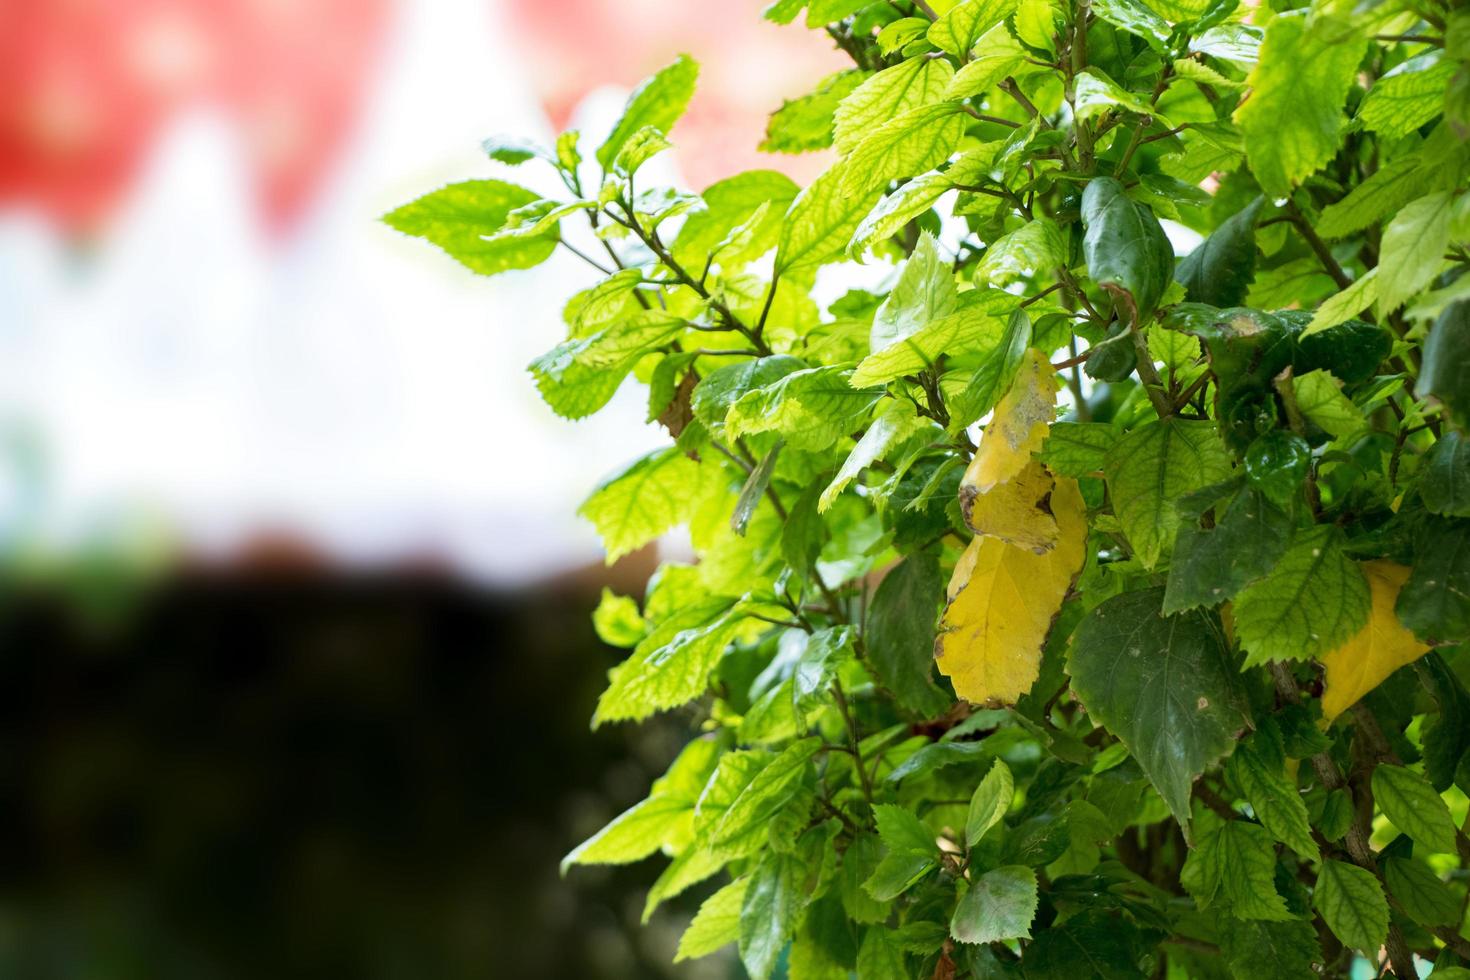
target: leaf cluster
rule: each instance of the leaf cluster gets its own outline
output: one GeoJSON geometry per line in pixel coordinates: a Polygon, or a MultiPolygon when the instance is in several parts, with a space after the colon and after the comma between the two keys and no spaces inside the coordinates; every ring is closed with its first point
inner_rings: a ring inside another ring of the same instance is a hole
{"type": "Polygon", "coordinates": [[[854,63],[772,113],[766,151],[834,150],[834,163],[804,189],[773,170],[741,172],[696,194],[644,184],[642,166],[663,150],[696,85],[697,66],[682,57],[637,88],[609,137],[592,149],[573,131],[549,148],[491,139],[485,150],[499,165],[548,168],[566,193],[548,198],[496,177],[448,186],[385,217],[483,275],[534,266],[564,247],[600,273],[566,305],[567,338],[529,366],[546,404],[570,420],[594,414],[633,377],[672,441],[602,482],[583,507],[614,559],[685,526],[698,560],[664,564],[640,597],[605,594],[594,620],[605,641],[627,650],[597,708],[596,725],[679,710],[691,740],[646,798],[568,856],[567,865],[667,859],[646,911],[704,881],[716,886],[681,940],[680,959],[734,946],[751,977],[834,978],[1305,978],[1361,972],[1463,977],[1470,842],[1461,830],[1470,784],[1470,656],[1470,302],[1470,12],[1440,0],[1245,4],[1224,0],[776,0],[764,16],[824,32],[854,63]],[[866,284],[834,297],[831,281],[866,284]]]}

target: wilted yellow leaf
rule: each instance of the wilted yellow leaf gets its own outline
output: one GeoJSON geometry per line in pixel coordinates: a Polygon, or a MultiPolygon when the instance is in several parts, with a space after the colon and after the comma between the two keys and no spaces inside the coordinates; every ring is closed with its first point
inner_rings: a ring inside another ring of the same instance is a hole
{"type": "Polygon", "coordinates": [[[1014,478],[982,494],[967,492],[963,486],[960,492],[961,507],[968,527],[977,534],[990,536],[1038,554],[1051,550],[1057,542],[1058,530],[1056,521],[1051,511],[1051,498],[1055,484],[1054,478],[1039,461],[1033,460],[1014,478]]]}
{"type": "Polygon", "coordinates": [[[986,426],[977,451],[964,475],[961,486],[961,496],[987,493],[998,484],[1011,480],[1027,466],[1033,453],[1041,449],[1055,415],[1055,401],[1058,388],[1056,373],[1045,354],[1029,348],[1010,388],[996,406],[991,422],[986,426]]]}
{"type": "Polygon", "coordinates": [[[942,620],[935,648],[940,671],[950,677],[959,696],[974,703],[1014,703],[1035,682],[1047,633],[1085,559],[1087,532],[1085,507],[1076,480],[1059,479],[1051,496],[1051,507],[1059,530],[1055,548],[1039,555],[991,537],[976,537],[960,560],[949,585],[950,602],[942,620]]]}
{"type": "Polygon", "coordinates": [[[1325,670],[1325,689],[1321,701],[1324,719],[1329,724],[1399,668],[1412,663],[1429,649],[1399,622],[1394,609],[1400,590],[1411,572],[1408,568],[1386,560],[1366,562],[1361,566],[1370,584],[1372,607],[1368,623],[1350,640],[1321,657],[1325,670]]]}

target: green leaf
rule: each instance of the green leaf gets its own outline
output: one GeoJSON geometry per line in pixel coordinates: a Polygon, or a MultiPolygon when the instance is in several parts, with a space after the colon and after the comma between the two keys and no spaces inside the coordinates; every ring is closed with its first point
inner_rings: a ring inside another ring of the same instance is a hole
{"type": "Polygon", "coordinates": [[[774,970],[778,957],[795,931],[798,916],[806,900],[800,889],[805,870],[794,856],[775,851],[766,851],[750,876],[740,909],[738,946],[741,960],[753,980],[766,980],[774,970]]]}
{"type": "Polygon", "coordinates": [[[704,901],[694,918],[681,936],[674,962],[703,957],[739,939],[741,911],[750,882],[750,877],[742,877],[725,885],[704,901]]]}
{"type": "Polygon", "coordinates": [[[1201,907],[1208,907],[1218,900],[1226,902],[1232,914],[1243,919],[1278,921],[1294,918],[1274,885],[1277,861],[1273,839],[1264,827],[1241,819],[1220,819],[1212,814],[1201,820],[1196,845],[1189,855],[1181,878],[1190,888],[1201,907]]]}
{"type": "Polygon", "coordinates": [[[668,134],[684,112],[693,93],[699,70],[696,62],[686,56],[680,56],[677,60],[641,83],[631,94],[617,123],[596,154],[597,161],[605,170],[610,168],[615,159],[636,132],[648,126],[668,134]]]}
{"type": "Polygon", "coordinates": [[[1375,800],[1385,815],[1395,826],[1428,852],[1453,854],[1456,850],[1455,825],[1448,806],[1423,775],[1398,765],[1380,764],[1373,771],[1371,782],[1375,800]]]}
{"type": "Polygon", "coordinates": [[[974,58],[954,75],[943,97],[954,99],[967,98],[987,92],[1009,76],[1022,74],[1028,70],[1028,53],[1008,30],[1006,24],[999,24],[987,31],[977,43],[974,58]]]}
{"type": "Polygon", "coordinates": [[[1342,383],[1326,370],[1315,370],[1296,378],[1292,382],[1298,407],[1304,416],[1325,431],[1336,437],[1350,436],[1364,429],[1368,423],[1361,410],[1341,392],[1342,383]]]}
{"type": "Polygon", "coordinates": [[[774,269],[777,274],[785,276],[799,270],[817,266],[840,255],[865,215],[871,211],[882,193],[882,187],[875,186],[863,193],[849,195],[844,188],[846,163],[839,163],[823,172],[796,197],[787,213],[782,227],[774,269]]]}
{"type": "Polygon", "coordinates": [[[529,366],[542,397],[557,414],[570,419],[582,418],[592,414],[607,404],[640,358],[672,340],[684,326],[681,319],[661,310],[645,310],[589,335],[570,339],[537,358],[529,366]]]}
{"type": "Polygon", "coordinates": [[[1008,317],[1003,320],[989,310],[972,306],[930,321],[918,331],[870,355],[862,361],[852,375],[851,383],[856,387],[869,387],[881,384],[934,367],[941,356],[977,352],[983,357],[999,348],[1005,338],[1008,317]]]}
{"type": "Polygon", "coordinates": [[[1231,757],[1228,768],[1231,776],[1244,794],[1257,818],[1272,837],[1285,843],[1305,859],[1317,860],[1320,854],[1311,834],[1306,806],[1292,778],[1286,772],[1280,734],[1274,725],[1263,725],[1255,734],[1241,743],[1231,757]]]}
{"type": "Polygon", "coordinates": [[[790,374],[805,368],[805,363],[799,359],[788,355],[777,355],[769,357],[738,361],[719,368],[706,375],[695,388],[691,396],[691,408],[696,419],[712,429],[722,426],[730,409],[746,393],[769,386],[790,374]]]}
{"type": "Polygon", "coordinates": [[[509,270],[530,268],[546,260],[555,248],[559,234],[555,227],[537,236],[488,239],[504,227],[512,210],[538,201],[539,195],[517,185],[497,180],[473,180],[448,185],[384,215],[382,220],[397,231],[423,239],[437,246],[472,271],[484,275],[492,275],[509,270]]]}
{"type": "Polygon", "coordinates": [[[1247,666],[1273,661],[1315,658],[1347,642],[1367,622],[1371,606],[1369,588],[1361,569],[1343,552],[1341,532],[1331,525],[1318,525],[1298,532],[1289,548],[1270,572],[1240,593],[1233,606],[1236,636],[1247,655],[1247,666]]]}
{"type": "Polygon", "coordinates": [[[931,173],[916,178],[904,184],[880,202],[878,206],[864,218],[854,232],[846,250],[849,258],[860,259],[867,250],[899,233],[909,222],[930,208],[947,191],[954,187],[951,178],[944,173],[931,173]]]}
{"type": "Polygon", "coordinates": [[[1091,279],[1112,294],[1121,312],[1121,318],[1141,327],[1163,294],[1173,275],[1173,250],[1157,219],[1149,208],[1128,198],[1121,183],[1110,177],[1098,177],[1089,182],[1082,198],[1082,219],[1086,228],[1082,249],[1091,279]]]}
{"type": "Polygon", "coordinates": [[[1374,83],[1360,105],[1357,118],[1367,130],[1377,133],[1385,139],[1400,139],[1412,133],[1441,113],[1444,103],[1445,89],[1455,70],[1454,62],[1435,51],[1408,60],[1390,70],[1374,83]]]}
{"type": "Polygon", "coordinates": [[[948,53],[954,55],[964,62],[971,50],[985,33],[1008,17],[1016,7],[1016,0],[964,0],[951,8],[928,28],[927,35],[929,41],[948,53]]]}
{"type": "Polygon", "coordinates": [[[930,424],[926,419],[915,414],[911,406],[895,399],[884,408],[856,444],[829,485],[821,493],[818,504],[818,513],[826,512],[844,488],[860,475],[868,466],[881,459],[894,447],[930,424]]]}
{"type": "Polygon", "coordinates": [[[1123,88],[1099,68],[1090,67],[1074,76],[1074,101],[1077,118],[1087,120],[1106,113],[1115,108],[1121,108],[1141,115],[1159,118],[1161,122],[1168,123],[1146,99],[1123,88]]]}
{"type": "Polygon", "coordinates": [[[1095,474],[1103,470],[1107,455],[1117,439],[1117,434],[1111,425],[1100,423],[1063,422],[1054,423],[1050,428],[1046,443],[1038,456],[1054,474],[1073,478],[1095,474]]]}
{"type": "Polygon", "coordinates": [[[1123,919],[1114,917],[1101,910],[1088,909],[1038,933],[1026,950],[1025,973],[1029,980],[1066,980],[1085,976],[1101,980],[1144,980],[1147,976],[1138,966],[1139,943],[1136,928],[1123,919]]]}
{"type": "Polygon", "coordinates": [[[1047,273],[1066,262],[1066,242],[1055,222],[1045,218],[1039,218],[1026,224],[991,243],[975,273],[976,279],[997,286],[1004,286],[1020,278],[1047,273]]]}
{"type": "Polygon", "coordinates": [[[1446,308],[1433,323],[1423,349],[1423,363],[1415,393],[1421,398],[1431,397],[1443,404],[1457,426],[1464,427],[1470,420],[1470,300],[1454,303],[1446,308]]]}
{"type": "Polygon", "coordinates": [[[1386,940],[1388,925],[1388,906],[1378,881],[1370,871],[1341,861],[1327,860],[1322,864],[1313,901],[1329,928],[1345,944],[1373,957],[1386,940]]]}
{"type": "Polygon", "coordinates": [[[1115,595],[1092,610],[1075,631],[1067,663],[1074,690],[1092,716],[1126,745],[1180,823],[1188,828],[1190,787],[1197,776],[1231,750],[1240,730],[1248,724],[1245,703],[1219,622],[1213,615],[1193,611],[1169,617],[1161,616],[1162,589],[1115,595]]]}
{"type": "Polygon", "coordinates": [[[879,398],[879,392],[868,389],[854,389],[850,383],[850,372],[840,367],[818,367],[792,372],[771,385],[745,393],[730,409],[725,421],[727,431],[731,438],[773,431],[780,433],[795,449],[824,450],[859,425],[879,398]]]}
{"type": "Polygon", "coordinates": [[[1025,310],[1017,308],[1008,318],[1005,329],[994,349],[987,353],[961,390],[947,399],[951,418],[949,429],[951,434],[958,433],[991,411],[1015,380],[1032,339],[1032,324],[1025,310]]]}
{"type": "Polygon", "coordinates": [[[1174,545],[1163,608],[1166,614],[1203,606],[1212,607],[1234,598],[1243,588],[1271,571],[1286,550],[1292,531],[1292,523],[1288,515],[1257,489],[1247,486],[1237,491],[1223,510],[1218,513],[1213,527],[1203,528],[1191,522],[1180,531],[1174,545]]]}
{"type": "Polygon", "coordinates": [[[1421,640],[1430,644],[1462,641],[1470,637],[1470,526],[1460,521],[1435,521],[1428,524],[1418,539],[1412,573],[1400,593],[1395,608],[1399,621],[1421,640]]]}
{"type": "Polygon", "coordinates": [[[935,834],[909,810],[901,806],[890,804],[879,804],[872,809],[880,838],[891,854],[912,854],[937,858],[938,852],[935,834]]]}
{"type": "Polygon", "coordinates": [[[599,604],[593,615],[594,628],[601,640],[611,646],[632,647],[646,634],[647,626],[639,611],[637,602],[632,597],[615,595],[609,587],[603,587],[599,604]]]}
{"type": "Polygon", "coordinates": [[[682,705],[704,693],[708,675],[718,661],[740,625],[741,618],[732,611],[720,612],[727,604],[725,600],[711,600],[688,608],[662,622],[638,644],[631,656],[610,671],[610,684],[599,700],[593,722],[594,726],[610,721],[639,720],[657,712],[682,705]]]}
{"type": "MultiPolygon", "coordinates": [[[[893,288],[875,313],[870,335],[870,350],[876,354],[915,334],[935,320],[945,317],[954,311],[958,302],[958,293],[951,265],[940,257],[933,235],[921,233],[912,253],[905,263],[893,288]]],[[[854,387],[866,387],[888,378],[867,379],[861,365],[854,375],[854,387]]]]}
{"type": "Polygon", "coordinates": [[[1253,281],[1256,262],[1255,223],[1265,199],[1257,196],[1250,204],[1225,221],[1191,253],[1181,261],[1174,274],[1175,280],[1185,286],[1187,300],[1219,307],[1234,307],[1244,302],[1249,285],[1253,281]]]}
{"type": "Polygon", "coordinates": [[[691,808],[690,803],[676,799],[655,797],[640,802],[621,814],[601,830],[567,855],[561,865],[563,873],[573,864],[624,864],[640,860],[662,847],[667,834],[676,826],[679,818],[687,818],[691,808]]]}
{"type": "Polygon", "coordinates": [[[705,207],[687,216],[672,249],[674,258],[687,268],[701,269],[717,249],[722,265],[757,259],[774,245],[782,229],[784,213],[799,193],[799,187],[786,175],[772,170],[751,170],[711,184],[701,195],[705,207]],[[749,230],[743,242],[721,245],[736,227],[751,221],[763,206],[766,214],[749,230]]]}
{"type": "Polygon", "coordinates": [[[1390,856],[1384,862],[1384,873],[1388,891],[1410,917],[1420,924],[1430,928],[1456,926],[1460,920],[1460,901],[1451,888],[1422,861],[1390,856]]]}
{"type": "Polygon", "coordinates": [[[933,679],[933,651],[938,611],[943,598],[944,583],[940,573],[936,554],[931,550],[911,555],[888,572],[873,596],[865,639],[867,658],[880,684],[894,695],[902,706],[920,717],[933,717],[948,708],[951,700],[939,690],[933,679]]]}
{"type": "Polygon", "coordinates": [[[603,540],[608,564],[650,542],[688,519],[693,502],[688,491],[700,478],[699,466],[675,447],[671,446],[642,457],[625,469],[602,483],[577,512],[592,522],[603,540]]]}
{"type": "Polygon", "coordinates": [[[1444,433],[1425,456],[1421,472],[1419,487],[1426,509],[1437,514],[1460,517],[1470,516],[1470,446],[1460,431],[1449,431],[1444,433]]]}
{"type": "Polygon", "coordinates": [[[1328,239],[1341,238],[1377,223],[1381,218],[1395,213],[1407,203],[1425,192],[1426,188],[1438,186],[1437,171],[1442,164],[1441,155],[1422,151],[1398,157],[1381,167],[1339,201],[1324,208],[1315,226],[1319,234],[1328,239]]]}
{"type": "Polygon", "coordinates": [[[880,926],[865,930],[856,961],[856,980],[891,980],[909,975],[902,951],[894,941],[886,927],[880,926]]]}
{"type": "Polygon", "coordinates": [[[1378,301],[1377,266],[1364,274],[1340,292],[1322,302],[1314,313],[1311,321],[1302,334],[1303,338],[1338,325],[1357,316],[1378,301]]]}
{"type": "Polygon", "coordinates": [[[1270,21],[1258,61],[1247,80],[1252,95],[1235,110],[1234,119],[1242,132],[1251,169],[1264,192],[1272,198],[1282,198],[1335,155],[1345,120],[1343,107],[1365,44],[1360,33],[1342,28],[1325,15],[1309,27],[1305,10],[1280,13],[1270,21]],[[1292,121],[1288,128],[1281,124],[1286,118],[1292,121]]]}
{"type": "Polygon", "coordinates": [[[842,100],[835,114],[834,144],[841,153],[850,153],[874,130],[907,110],[941,101],[954,73],[953,66],[945,59],[914,58],[883,70],[870,77],[842,100]]]}
{"type": "Polygon", "coordinates": [[[1104,469],[1115,511],[1136,556],[1147,567],[1153,567],[1172,545],[1181,520],[1174,506],[1177,499],[1231,476],[1230,458],[1213,423],[1170,419],[1150,422],[1126,434],[1114,444],[1105,457],[1104,469]]]}
{"type": "Polygon", "coordinates": [[[834,133],[834,115],[840,103],[862,83],[866,76],[862,71],[847,69],[826,77],[811,94],[795,99],[784,101],[781,107],[770,116],[766,130],[766,136],[758,148],[763,152],[800,153],[824,149],[832,145],[834,133]]]}
{"type": "Polygon", "coordinates": [[[1396,310],[1428,284],[1441,267],[1443,254],[1449,243],[1450,233],[1449,195],[1443,191],[1420,197],[1407,205],[1389,222],[1383,234],[1378,271],[1378,312],[1382,318],[1396,310]]]}
{"type": "Polygon", "coordinates": [[[993,869],[975,879],[956,907],[950,925],[950,934],[961,943],[982,944],[1007,940],[1030,938],[1030,925],[1036,913],[1038,899],[1036,874],[1031,868],[1012,865],[993,869]]]}
{"type": "Polygon", "coordinates": [[[937,167],[949,158],[964,135],[968,119],[961,104],[954,102],[939,102],[910,109],[879,124],[858,143],[841,166],[841,193],[851,199],[871,200],[871,194],[885,190],[890,181],[914,176],[937,167]]]}
{"type": "Polygon", "coordinates": [[[1009,809],[1014,795],[1014,785],[1011,771],[1003,760],[997,759],[985,777],[977,787],[970,801],[966,825],[966,841],[968,847],[973,848],[989,829],[1001,821],[1009,809]]]}
{"type": "Polygon", "coordinates": [[[1220,945],[1234,980],[1315,980],[1319,975],[1313,968],[1313,964],[1322,962],[1323,958],[1316,931],[1310,921],[1300,919],[1289,921],[1252,921],[1222,915],[1217,921],[1220,945]]]}

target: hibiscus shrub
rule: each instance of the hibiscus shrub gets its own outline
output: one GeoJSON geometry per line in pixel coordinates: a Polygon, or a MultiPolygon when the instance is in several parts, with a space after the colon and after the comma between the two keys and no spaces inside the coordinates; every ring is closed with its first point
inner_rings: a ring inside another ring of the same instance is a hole
{"type": "Polygon", "coordinates": [[[598,412],[633,375],[672,442],[602,482],[581,509],[602,534],[610,561],[685,525],[697,560],[664,563],[640,599],[606,593],[594,619],[604,640],[631,652],[612,672],[593,723],[629,722],[679,708],[690,742],[643,800],[569,855],[568,865],[667,858],[646,909],[712,878],[677,955],[698,958],[733,943],[750,977],[789,977],[1302,978],[1383,972],[1465,978],[1470,714],[1470,458],[1462,428],[1470,416],[1470,13],[1436,0],[1322,0],[1306,10],[1224,0],[778,0],[764,16],[825,32],[855,63],[773,113],[763,148],[776,153],[832,150],[833,164],[804,189],[774,170],[741,172],[694,194],[641,180],[692,95],[698,68],[683,57],[641,84],[589,159],[576,131],[549,148],[491,139],[490,159],[555,173],[566,191],[551,198],[495,178],[440,189],[385,218],[485,275],[537,265],[562,244],[602,274],[566,304],[567,338],[529,366],[545,402],[570,420],[598,412]]]}

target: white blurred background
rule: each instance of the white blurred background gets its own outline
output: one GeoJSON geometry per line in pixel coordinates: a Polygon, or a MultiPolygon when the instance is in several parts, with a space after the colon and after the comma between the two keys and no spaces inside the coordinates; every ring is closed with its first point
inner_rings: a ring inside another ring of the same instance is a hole
{"type": "MultiPolygon", "coordinates": [[[[376,222],[378,215],[445,182],[505,172],[478,151],[481,137],[508,133],[547,141],[569,124],[594,135],[611,125],[630,86],[683,51],[703,62],[699,94],[662,163],[664,179],[697,189],[741,169],[765,165],[806,180],[826,161],[757,154],[766,114],[843,64],[823,34],[762,23],[759,0],[712,4],[661,0],[0,0],[0,414],[8,463],[2,500],[10,533],[43,553],[140,538],[210,565],[266,556],[334,567],[434,564],[491,587],[530,582],[598,559],[596,539],[572,512],[600,477],[661,441],[631,388],[598,417],[570,425],[542,406],[523,366],[562,338],[560,305],[590,274],[566,252],[532,271],[484,279],[376,222]]],[[[554,186],[529,167],[499,175],[551,192],[554,186]]]]}

